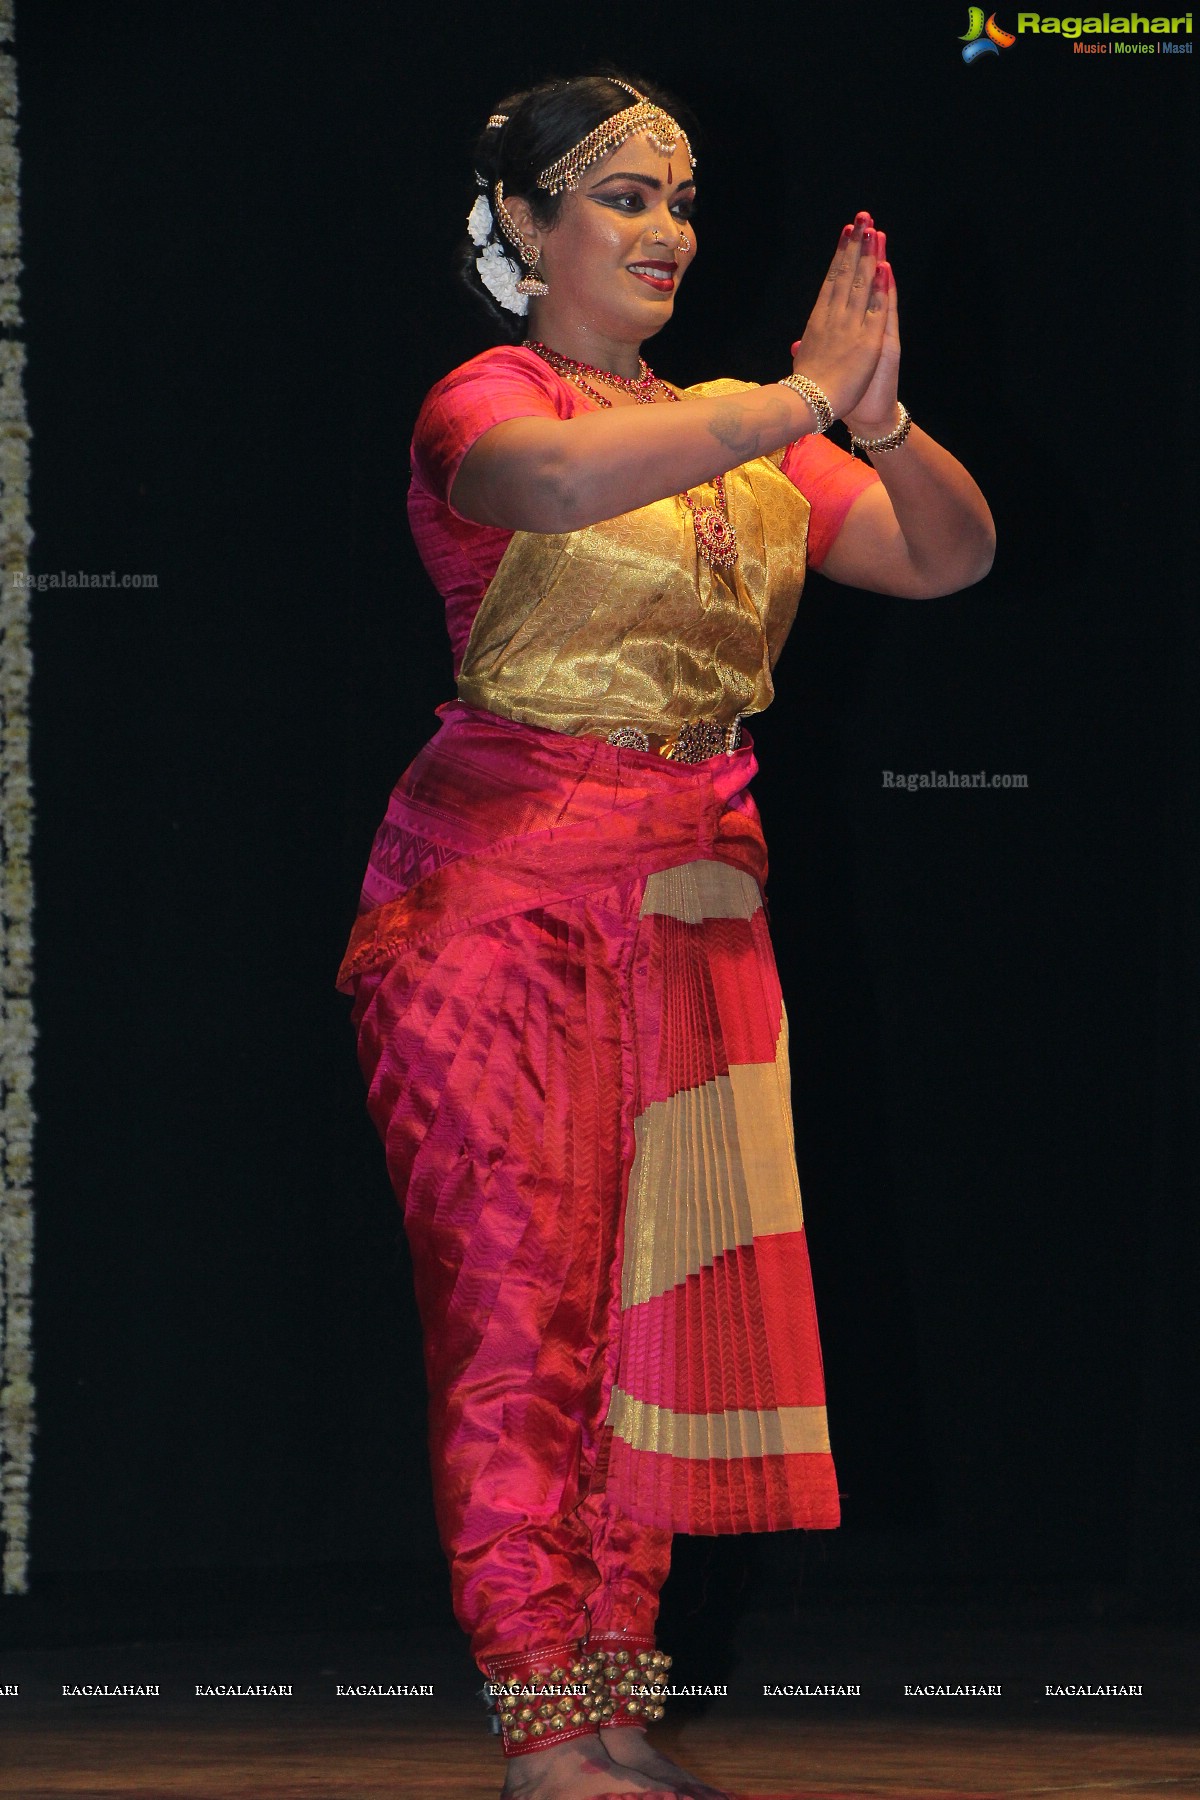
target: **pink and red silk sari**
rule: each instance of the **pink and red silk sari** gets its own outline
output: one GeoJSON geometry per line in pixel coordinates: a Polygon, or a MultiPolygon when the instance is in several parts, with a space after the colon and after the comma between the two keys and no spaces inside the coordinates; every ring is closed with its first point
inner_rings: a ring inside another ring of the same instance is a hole
{"type": "MultiPolygon", "coordinates": [[[[767,856],[749,784],[756,767],[751,745],[691,766],[451,703],[440,709],[441,730],[400,780],[376,837],[338,987],[350,994],[369,1106],[404,1215],[423,1329],[435,1505],[459,1618],[479,1659],[592,1631],[651,1631],[673,1531],[714,1533],[836,1526],[840,1510],[827,1432],[821,1358],[791,1133],[786,1022],[762,902],[767,856]]],[[[447,595],[457,664],[470,626],[462,594],[486,581],[496,544],[442,507],[442,530],[429,548],[437,497],[423,482],[447,483],[458,463],[423,419],[414,453],[414,524],[422,520],[428,561],[447,595]]],[[[870,471],[824,470],[829,497],[818,522],[828,542],[870,471]]],[[[514,355],[528,362],[522,410],[549,372],[526,352],[495,352],[507,379],[514,355]]],[[[488,412],[514,401],[501,379],[488,412]]],[[[552,376],[559,414],[575,402],[552,376]]]]}

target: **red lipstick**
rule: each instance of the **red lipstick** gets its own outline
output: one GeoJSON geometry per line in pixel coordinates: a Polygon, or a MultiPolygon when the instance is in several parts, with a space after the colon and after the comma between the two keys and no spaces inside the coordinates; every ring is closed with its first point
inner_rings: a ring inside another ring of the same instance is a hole
{"type": "Polygon", "coordinates": [[[677,265],[672,261],[658,261],[647,259],[641,259],[627,267],[630,272],[656,290],[665,293],[673,292],[677,265]]]}

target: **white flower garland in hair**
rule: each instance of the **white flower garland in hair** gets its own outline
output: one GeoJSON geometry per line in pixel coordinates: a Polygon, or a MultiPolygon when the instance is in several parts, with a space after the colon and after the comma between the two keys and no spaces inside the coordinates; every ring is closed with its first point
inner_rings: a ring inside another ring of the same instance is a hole
{"type": "Polygon", "coordinates": [[[494,222],[491,207],[485,194],[480,193],[476,199],[467,220],[467,227],[472,243],[478,247],[486,245],[491,237],[494,222]]]}
{"type": "MultiPolygon", "coordinates": [[[[31,1102],[35,1032],[32,1004],[32,887],[29,862],[32,815],[28,745],[28,698],[31,670],[28,640],[27,554],[32,535],[28,515],[28,426],[23,389],[24,345],[13,338],[0,338],[0,830],[5,848],[0,907],[0,1299],[0,1532],[4,1537],[3,1590],[21,1594],[28,1590],[28,1515],[34,1417],[31,1329],[33,1226],[31,1159],[34,1114],[31,1102]]],[[[0,327],[11,328],[21,324],[17,279],[20,271],[16,71],[10,47],[13,36],[12,0],[0,0],[0,105],[0,327]]]]}
{"type": "Polygon", "coordinates": [[[482,193],[477,196],[467,220],[467,228],[472,244],[482,249],[475,261],[475,267],[485,288],[501,306],[520,317],[528,312],[528,296],[517,291],[517,284],[523,274],[522,268],[511,259],[500,243],[491,240],[495,221],[487,196],[482,193]]]}
{"type": "Polygon", "coordinates": [[[516,291],[523,272],[508,256],[499,244],[493,243],[487,246],[476,260],[476,268],[483,284],[501,306],[519,316],[525,315],[528,310],[528,297],[516,291]]]}

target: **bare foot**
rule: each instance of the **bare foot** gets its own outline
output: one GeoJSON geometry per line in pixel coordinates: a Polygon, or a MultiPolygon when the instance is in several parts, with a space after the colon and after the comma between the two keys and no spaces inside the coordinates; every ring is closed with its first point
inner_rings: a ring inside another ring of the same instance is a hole
{"type": "MultiPolygon", "coordinates": [[[[609,1756],[597,1733],[572,1739],[551,1748],[509,1758],[500,1800],[600,1800],[604,1796],[632,1794],[678,1795],[674,1786],[625,1764],[618,1764],[609,1756]]],[[[606,1735],[641,1736],[637,1731],[625,1730],[606,1735]]]]}
{"type": "Polygon", "coordinates": [[[602,1729],[600,1733],[605,1748],[613,1761],[656,1780],[658,1784],[692,1800],[734,1800],[727,1791],[712,1786],[691,1775],[677,1763],[650,1744],[643,1729],[634,1725],[602,1729]]]}

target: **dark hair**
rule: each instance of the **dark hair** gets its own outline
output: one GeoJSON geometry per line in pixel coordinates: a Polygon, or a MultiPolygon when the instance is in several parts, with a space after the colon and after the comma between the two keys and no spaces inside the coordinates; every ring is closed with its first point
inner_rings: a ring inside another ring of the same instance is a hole
{"type": "MultiPolygon", "coordinates": [[[[485,193],[494,216],[494,193],[497,180],[503,181],[504,195],[525,197],[539,226],[551,226],[565,194],[550,195],[537,188],[537,175],[568,152],[599,124],[636,103],[623,80],[682,124],[694,148],[696,140],[691,114],[663,89],[641,78],[606,70],[570,80],[549,79],[499,102],[493,112],[508,116],[504,125],[484,129],[473,151],[476,191],[485,193]]],[[[525,333],[524,319],[500,306],[483,285],[475,265],[481,249],[468,241],[462,255],[460,272],[467,287],[483,304],[508,337],[519,338],[525,333]]],[[[494,217],[489,243],[499,243],[515,262],[518,256],[494,217]]]]}

